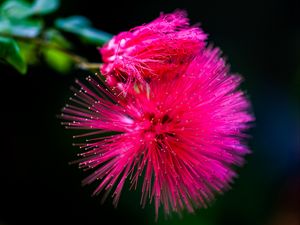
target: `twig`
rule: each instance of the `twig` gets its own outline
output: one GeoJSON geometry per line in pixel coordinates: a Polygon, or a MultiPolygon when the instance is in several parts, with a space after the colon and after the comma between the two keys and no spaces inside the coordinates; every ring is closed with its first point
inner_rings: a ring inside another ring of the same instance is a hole
{"type": "Polygon", "coordinates": [[[88,70],[98,70],[101,66],[103,64],[99,63],[95,63],[83,62],[79,64],[77,64],[77,66],[78,68],[88,70]]]}

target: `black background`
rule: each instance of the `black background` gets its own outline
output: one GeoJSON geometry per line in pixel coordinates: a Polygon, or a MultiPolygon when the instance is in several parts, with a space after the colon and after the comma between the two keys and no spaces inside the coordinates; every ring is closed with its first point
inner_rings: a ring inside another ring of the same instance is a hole
{"type": "MultiPolygon", "coordinates": [[[[114,34],[152,20],[158,16],[160,12],[171,12],[178,8],[187,10],[192,24],[200,22],[205,32],[209,34],[209,42],[220,47],[231,65],[232,71],[242,74],[245,78],[243,86],[252,101],[256,118],[256,126],[250,131],[252,138],[249,143],[254,153],[246,157],[248,162],[244,168],[239,169],[240,178],[236,180],[232,190],[223,196],[219,196],[209,209],[199,209],[194,216],[186,213],[180,219],[176,214],[166,220],[161,213],[158,224],[246,225],[265,224],[292,225],[293,216],[300,216],[299,199],[300,192],[299,167],[300,161],[299,126],[300,52],[300,22],[299,15],[300,5],[296,1],[262,0],[242,1],[192,1],[188,0],[132,1],[98,1],[62,0],[60,11],[47,17],[47,22],[50,26],[56,16],[84,15],[91,19],[96,27],[114,34]]],[[[104,205],[100,205],[100,198],[90,198],[94,185],[82,188],[80,182],[87,174],[67,163],[75,159],[79,149],[72,147],[72,132],[66,130],[61,126],[57,116],[71,94],[69,88],[73,83],[75,78],[84,78],[88,72],[74,70],[70,75],[61,75],[52,70],[45,64],[29,68],[29,74],[22,76],[8,66],[0,64],[0,96],[1,100],[0,117],[1,130],[0,143],[0,225],[24,224],[155,224],[153,204],[143,209],[139,206],[139,192],[124,191],[118,208],[114,209],[110,198],[104,205]]],[[[77,53],[86,56],[92,61],[101,61],[98,52],[92,46],[77,45],[77,53]]]]}

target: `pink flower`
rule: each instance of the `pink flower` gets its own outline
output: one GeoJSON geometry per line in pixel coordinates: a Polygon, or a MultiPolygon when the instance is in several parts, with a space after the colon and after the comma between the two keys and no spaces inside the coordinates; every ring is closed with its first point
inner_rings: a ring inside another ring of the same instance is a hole
{"type": "Polygon", "coordinates": [[[100,50],[104,63],[100,71],[105,75],[108,84],[113,87],[117,86],[121,90],[127,92],[130,85],[138,81],[143,84],[154,78],[161,78],[166,74],[174,76],[182,71],[191,60],[199,53],[200,49],[204,47],[206,36],[199,27],[193,27],[189,26],[189,21],[184,11],[177,11],[170,14],[162,14],[160,17],[149,23],[135,28],[127,32],[122,32],[114,37],[103,47],[100,50]]]}
{"type": "Polygon", "coordinates": [[[105,198],[112,190],[115,205],[119,201],[120,195],[126,180],[130,180],[131,186],[134,190],[143,175],[141,203],[145,205],[148,199],[153,200],[157,216],[159,207],[163,205],[166,215],[173,211],[179,212],[186,208],[190,213],[197,207],[204,207],[214,198],[217,193],[221,193],[228,188],[236,174],[232,168],[235,165],[241,166],[244,161],[243,156],[249,152],[244,140],[246,136],[245,132],[253,118],[249,111],[250,105],[243,92],[237,89],[241,81],[239,76],[230,74],[224,60],[220,57],[218,49],[209,49],[202,51],[190,64],[185,73],[166,82],[153,80],[148,87],[140,86],[126,96],[116,94],[91,77],[88,78],[88,86],[77,81],[80,89],[75,91],[75,96],[71,100],[72,104],[66,106],[63,110],[62,117],[67,128],[91,130],[91,132],[80,135],[89,137],[88,141],[78,145],[84,150],[79,161],[79,167],[95,171],[82,182],[87,185],[95,181],[100,182],[94,193],[106,192],[105,198]]]}

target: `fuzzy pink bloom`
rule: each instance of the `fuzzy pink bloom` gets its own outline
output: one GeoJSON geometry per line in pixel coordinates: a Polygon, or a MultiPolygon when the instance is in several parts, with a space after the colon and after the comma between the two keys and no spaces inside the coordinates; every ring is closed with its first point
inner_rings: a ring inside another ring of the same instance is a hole
{"type": "Polygon", "coordinates": [[[116,86],[121,90],[127,92],[129,86],[137,81],[144,84],[147,81],[153,78],[160,78],[164,75],[168,74],[174,76],[182,71],[192,59],[199,53],[200,49],[204,47],[206,36],[200,28],[195,26],[191,27],[184,11],[177,11],[170,14],[162,14],[160,17],[149,23],[135,28],[127,32],[123,32],[115,36],[106,44],[100,50],[104,64],[101,68],[101,72],[105,75],[107,82],[110,86],[116,86]]]}
{"type": "Polygon", "coordinates": [[[89,77],[87,86],[77,81],[81,89],[75,91],[75,97],[71,99],[72,103],[64,108],[62,117],[66,126],[70,128],[88,130],[92,131],[80,136],[91,136],[88,141],[79,146],[87,150],[79,156],[83,157],[79,162],[80,167],[95,171],[82,182],[87,185],[99,179],[99,185],[93,194],[105,191],[107,196],[112,189],[115,205],[119,200],[120,194],[126,180],[130,181],[133,188],[137,187],[138,180],[143,175],[141,204],[145,205],[147,199],[154,200],[156,215],[161,204],[168,215],[171,211],[179,212],[185,208],[189,211],[193,211],[197,207],[205,207],[214,197],[216,193],[221,193],[228,188],[232,180],[236,175],[232,168],[233,165],[242,165],[244,155],[249,152],[244,142],[245,132],[253,118],[248,111],[250,107],[249,103],[243,92],[237,89],[242,79],[238,76],[229,74],[228,68],[220,57],[218,49],[205,49],[191,63],[184,74],[169,81],[161,83],[157,80],[150,83],[147,88],[139,87],[125,97],[114,93],[94,79],[89,77]]]}

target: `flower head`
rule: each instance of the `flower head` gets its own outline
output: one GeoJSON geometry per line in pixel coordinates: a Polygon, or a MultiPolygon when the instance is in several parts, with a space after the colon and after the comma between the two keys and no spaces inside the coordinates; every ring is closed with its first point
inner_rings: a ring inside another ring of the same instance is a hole
{"type": "Polygon", "coordinates": [[[195,56],[199,53],[200,49],[204,47],[206,36],[200,28],[195,26],[191,27],[184,11],[177,11],[170,14],[163,14],[158,18],[151,22],[135,28],[129,31],[120,33],[114,37],[106,44],[100,50],[104,64],[100,69],[106,78],[107,82],[110,86],[116,86],[121,90],[127,92],[129,86],[137,82],[144,84],[153,78],[158,79],[163,78],[166,74],[174,76],[182,71],[195,56]]]}
{"type": "Polygon", "coordinates": [[[75,91],[75,96],[71,99],[72,103],[64,108],[62,118],[67,122],[63,123],[70,128],[92,131],[81,136],[91,136],[87,142],[79,145],[87,150],[81,154],[82,158],[79,162],[80,167],[95,171],[85,179],[83,183],[88,184],[98,180],[99,184],[94,193],[104,191],[108,194],[113,189],[114,203],[117,204],[126,179],[130,181],[133,188],[137,187],[138,180],[144,175],[142,183],[142,194],[141,201],[144,206],[148,198],[154,200],[156,215],[161,204],[167,214],[173,211],[179,212],[185,209],[192,211],[197,207],[206,206],[214,197],[216,193],[220,193],[228,188],[232,180],[236,175],[231,166],[243,164],[243,156],[249,151],[244,142],[245,132],[253,118],[249,112],[249,103],[243,92],[237,89],[241,80],[239,76],[230,74],[217,49],[208,48],[202,51],[189,65],[184,74],[166,82],[155,80],[147,86],[141,86],[126,96],[116,94],[91,77],[88,78],[88,86],[78,82],[80,89],[75,91]]]}

